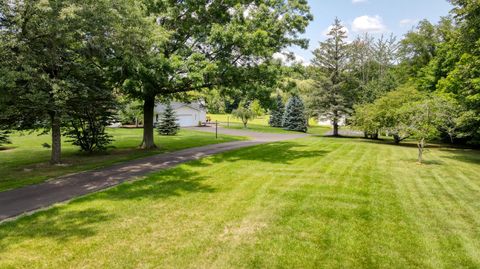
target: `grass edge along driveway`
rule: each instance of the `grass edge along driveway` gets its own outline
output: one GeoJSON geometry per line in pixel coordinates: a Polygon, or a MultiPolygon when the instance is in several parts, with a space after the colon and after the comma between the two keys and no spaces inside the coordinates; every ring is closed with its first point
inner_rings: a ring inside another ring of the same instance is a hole
{"type": "Polygon", "coordinates": [[[114,141],[107,153],[89,155],[79,152],[78,148],[64,141],[62,147],[63,161],[66,165],[58,166],[49,165],[50,149],[42,147],[42,144],[50,142],[50,137],[46,135],[29,134],[23,135],[15,133],[12,137],[12,144],[6,145],[7,150],[0,150],[0,191],[4,191],[38,183],[60,176],[109,166],[115,164],[158,154],[189,148],[213,144],[243,140],[248,138],[224,135],[220,135],[217,140],[213,134],[183,129],[175,136],[160,136],[156,134],[155,139],[158,149],[154,150],[144,150],[138,149],[142,135],[142,129],[110,128],[108,132],[113,136],[114,141]]]}
{"type": "Polygon", "coordinates": [[[416,149],[408,146],[401,147],[357,139],[341,139],[310,137],[291,141],[268,144],[213,156],[150,175],[145,180],[124,184],[109,190],[87,196],[33,215],[0,225],[0,267],[25,268],[97,268],[101,267],[118,268],[130,267],[157,268],[173,267],[192,268],[278,268],[476,268],[480,266],[480,178],[480,155],[477,151],[441,148],[429,150],[425,166],[415,164],[416,149]]]}

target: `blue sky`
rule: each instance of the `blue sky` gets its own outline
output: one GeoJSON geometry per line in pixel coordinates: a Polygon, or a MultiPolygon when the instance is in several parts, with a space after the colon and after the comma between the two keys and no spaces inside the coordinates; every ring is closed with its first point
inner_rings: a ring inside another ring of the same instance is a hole
{"type": "Polygon", "coordinates": [[[432,22],[437,22],[441,16],[446,16],[453,7],[445,0],[309,0],[310,7],[315,19],[309,26],[304,36],[310,40],[310,46],[309,50],[303,50],[299,48],[291,48],[290,50],[308,62],[312,57],[311,51],[317,47],[319,41],[326,39],[324,34],[333,21],[335,17],[338,17],[348,29],[350,39],[363,32],[368,32],[375,35],[388,34],[392,33],[399,38],[414,26],[419,20],[426,19],[432,22]]]}

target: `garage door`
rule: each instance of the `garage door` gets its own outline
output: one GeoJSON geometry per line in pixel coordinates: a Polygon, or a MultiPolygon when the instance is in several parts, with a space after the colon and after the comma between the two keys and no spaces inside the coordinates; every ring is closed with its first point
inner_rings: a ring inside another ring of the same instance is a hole
{"type": "Polygon", "coordinates": [[[181,115],[177,115],[177,121],[181,127],[195,126],[196,124],[195,125],[194,115],[190,114],[183,114],[181,115]]]}

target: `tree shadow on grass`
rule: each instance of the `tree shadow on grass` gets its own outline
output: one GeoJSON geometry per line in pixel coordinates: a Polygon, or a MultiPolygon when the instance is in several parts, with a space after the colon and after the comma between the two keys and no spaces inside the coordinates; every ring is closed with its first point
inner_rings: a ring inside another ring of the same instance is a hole
{"type": "Polygon", "coordinates": [[[56,207],[32,215],[24,217],[16,221],[8,222],[0,225],[0,253],[8,248],[12,244],[18,243],[24,240],[38,239],[45,238],[52,239],[61,242],[94,236],[97,232],[95,226],[97,223],[111,220],[114,216],[106,211],[98,209],[88,209],[76,211],[68,210],[68,207],[56,207]]]}
{"type": "Polygon", "coordinates": [[[78,202],[101,199],[114,200],[132,200],[145,199],[156,200],[185,195],[189,193],[211,193],[216,190],[212,187],[201,182],[207,179],[206,178],[198,175],[198,173],[185,169],[180,166],[152,174],[145,179],[129,183],[123,184],[102,193],[78,199],[78,202]]]}
{"type": "Polygon", "coordinates": [[[181,167],[177,167],[150,175],[146,179],[123,184],[102,192],[96,193],[75,199],[65,206],[56,207],[32,214],[13,221],[0,224],[0,253],[8,248],[9,245],[18,243],[28,239],[42,238],[51,239],[61,242],[89,237],[97,235],[97,230],[96,226],[103,222],[115,221],[116,216],[112,212],[95,208],[73,211],[71,205],[89,206],[88,202],[92,202],[100,200],[116,201],[149,199],[153,202],[171,197],[176,197],[196,192],[203,193],[215,192],[214,188],[201,182],[206,179],[201,177],[196,173],[185,169],[181,167]]]}
{"type": "MultiPolygon", "coordinates": [[[[288,164],[298,159],[318,157],[324,156],[330,152],[326,150],[311,150],[310,147],[293,142],[275,142],[277,143],[264,144],[245,149],[238,151],[234,151],[212,156],[210,159],[213,163],[229,162],[244,161],[244,160],[251,161],[256,161],[268,163],[283,164],[288,164]]],[[[206,166],[202,161],[197,163],[192,163],[191,166],[206,166]]]]}
{"type": "Polygon", "coordinates": [[[99,194],[85,197],[77,200],[79,202],[87,200],[105,199],[110,200],[128,200],[145,199],[156,200],[185,195],[189,193],[212,193],[217,190],[211,186],[203,182],[209,178],[187,168],[202,167],[207,169],[215,163],[228,162],[233,162],[245,160],[250,161],[258,161],[270,163],[274,163],[287,164],[297,159],[324,156],[329,151],[319,150],[311,150],[306,146],[291,142],[279,142],[277,143],[267,144],[211,156],[206,160],[201,160],[190,162],[184,165],[152,174],[143,180],[120,185],[114,188],[99,194]]]}
{"type": "Polygon", "coordinates": [[[0,146],[0,151],[6,151],[15,149],[17,147],[11,146],[12,147],[6,146],[0,146]]]}
{"type": "MultiPolygon", "coordinates": [[[[419,159],[411,157],[413,158],[403,158],[398,160],[401,161],[409,163],[412,165],[445,165],[445,162],[440,160],[435,160],[425,159],[421,162],[423,163],[418,163],[418,160],[419,159]]],[[[427,156],[426,158],[428,158],[427,156]]]]}
{"type": "Polygon", "coordinates": [[[447,158],[449,159],[467,163],[476,164],[480,164],[480,151],[472,149],[465,149],[450,148],[446,149],[441,149],[442,152],[445,152],[449,154],[447,155],[440,156],[443,158],[447,158]]]}

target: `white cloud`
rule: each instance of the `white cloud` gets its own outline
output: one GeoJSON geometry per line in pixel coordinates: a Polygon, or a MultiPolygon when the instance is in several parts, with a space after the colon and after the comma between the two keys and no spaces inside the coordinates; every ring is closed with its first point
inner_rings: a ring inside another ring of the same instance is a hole
{"type": "Polygon", "coordinates": [[[372,16],[371,16],[366,15],[355,18],[352,24],[352,27],[353,31],[358,32],[367,33],[365,32],[376,33],[380,33],[384,32],[388,29],[387,28],[383,22],[383,19],[379,16],[378,15],[372,16]]]}
{"type": "Polygon", "coordinates": [[[286,51],[279,53],[275,53],[273,56],[273,58],[283,61],[281,62],[287,66],[290,66],[294,64],[300,64],[304,66],[308,66],[310,63],[303,57],[295,53],[287,51],[286,51]]]}
{"type": "Polygon", "coordinates": [[[365,3],[369,1],[367,0],[352,0],[352,3],[354,4],[365,3]]]}
{"type": "Polygon", "coordinates": [[[403,19],[399,22],[400,26],[402,26],[403,27],[412,25],[416,23],[418,21],[414,19],[403,19]]]}

